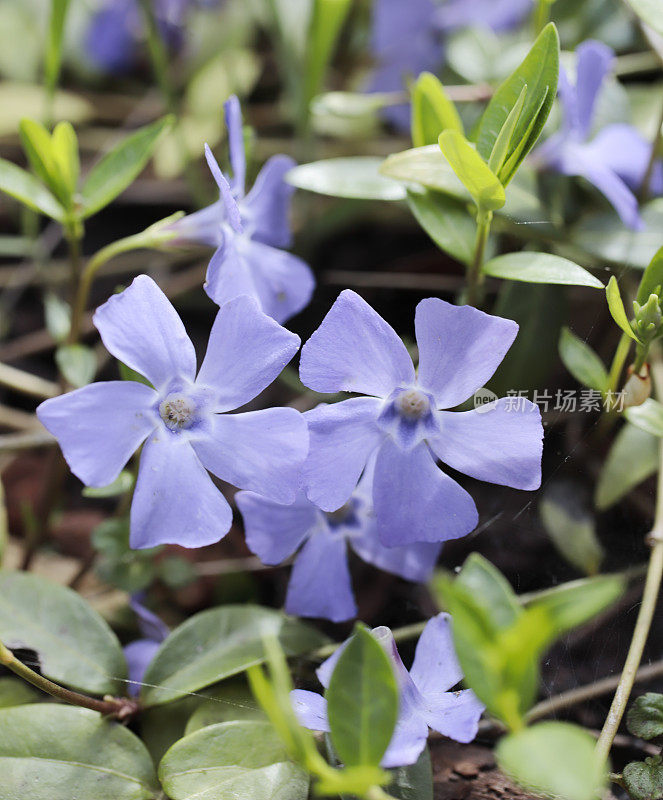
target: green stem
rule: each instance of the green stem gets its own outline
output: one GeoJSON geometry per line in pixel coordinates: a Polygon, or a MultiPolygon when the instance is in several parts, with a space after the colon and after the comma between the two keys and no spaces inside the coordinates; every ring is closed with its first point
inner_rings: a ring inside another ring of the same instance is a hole
{"type": "Polygon", "coordinates": [[[611,364],[608,380],[608,390],[613,392],[617,390],[622,372],[629,353],[632,340],[626,333],[622,333],[611,364]]]}
{"type": "Polygon", "coordinates": [[[536,37],[543,29],[550,19],[551,13],[551,7],[553,0],[537,0],[536,7],[534,13],[534,33],[536,37]]]}
{"type": "Polygon", "coordinates": [[[490,230],[492,218],[492,212],[483,212],[479,211],[477,214],[477,228],[474,249],[473,259],[469,267],[467,274],[467,279],[466,302],[470,305],[476,305],[480,300],[483,281],[484,277],[483,272],[483,266],[486,246],[490,230]]]}
{"type": "Polygon", "coordinates": [[[51,696],[70,704],[96,711],[106,716],[110,716],[120,719],[125,719],[136,713],[138,709],[138,702],[129,698],[116,698],[108,696],[101,700],[67,689],[53,682],[32,670],[14,656],[12,652],[0,641],[0,664],[27,682],[51,696]]]}
{"type": "MultiPolygon", "coordinates": [[[[628,653],[616,692],[597,744],[597,752],[602,759],[607,760],[615,736],[619,727],[629,699],[651,626],[663,577],[663,438],[659,445],[659,465],[655,517],[648,539],[651,549],[642,600],[628,653]]],[[[663,364],[658,360],[651,366],[658,397],[663,397],[663,364]]]]}

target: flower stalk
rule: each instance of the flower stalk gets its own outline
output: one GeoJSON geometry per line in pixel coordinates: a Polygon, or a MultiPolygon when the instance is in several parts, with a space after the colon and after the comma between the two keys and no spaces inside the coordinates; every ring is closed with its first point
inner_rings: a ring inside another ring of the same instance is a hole
{"type": "Polygon", "coordinates": [[[128,698],[118,698],[107,696],[102,700],[85,695],[65,688],[53,682],[34,671],[14,656],[14,654],[0,641],[0,664],[27,682],[53,697],[67,703],[92,710],[119,720],[125,720],[134,715],[139,709],[138,701],[128,698]]]}
{"type": "Polygon", "coordinates": [[[492,218],[492,212],[479,211],[477,214],[477,228],[474,249],[474,256],[467,273],[467,279],[468,283],[467,287],[465,300],[468,305],[477,305],[480,299],[484,277],[483,268],[486,246],[490,230],[492,218]]]}

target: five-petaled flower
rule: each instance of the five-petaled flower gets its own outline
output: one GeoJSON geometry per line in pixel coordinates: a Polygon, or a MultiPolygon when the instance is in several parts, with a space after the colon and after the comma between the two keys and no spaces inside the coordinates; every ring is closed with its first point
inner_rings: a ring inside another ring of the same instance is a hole
{"type": "Polygon", "coordinates": [[[368,464],[354,494],[344,506],[333,512],[324,512],[308,500],[302,491],[293,505],[280,505],[251,492],[240,491],[235,498],[244,519],[247,545],[266,564],[277,564],[289,557],[300,547],[291,575],[285,605],[286,611],[294,615],[325,618],[337,622],[356,617],[357,609],[353,593],[348,562],[348,546],[365,562],[409,580],[419,582],[427,579],[435,565],[441,546],[437,544],[417,543],[402,547],[389,548],[381,544],[377,536],[376,523],[372,508],[372,464],[368,464]]]}
{"type": "Polygon", "coordinates": [[[302,415],[292,408],[275,408],[227,415],[252,400],[276,378],[298,349],[299,338],[265,315],[251,297],[239,296],[220,308],[212,328],[207,351],[197,376],[195,350],[176,311],[155,283],[145,275],[137,277],[128,289],[110,299],[95,312],[94,322],[109,352],[151,382],[151,386],[131,380],[96,383],[43,402],[37,411],[41,423],[57,438],[72,472],[87,485],[99,487],[110,484],[144,441],[131,513],[131,546],[139,549],[169,542],[195,548],[217,541],[229,531],[233,511],[206,471],[229,483],[284,503],[294,502],[299,485],[300,471],[308,449],[307,425],[302,415]]]}
{"type": "MultiPolygon", "coordinates": [[[[614,63],[614,53],[606,44],[588,39],[577,48],[576,84],[571,83],[564,69],[560,68],[558,92],[563,112],[563,126],[531,155],[532,162],[570,176],[582,177],[595,186],[609,201],[627,226],[639,230],[644,226],[638,210],[638,202],[634,192],[640,188],[652,153],[652,146],[631,124],[619,123],[608,124],[592,137],[597,101],[602,86],[614,63]]],[[[663,190],[663,166],[658,162],[654,167],[649,188],[652,194],[661,194],[663,190]]]]}
{"type": "Polygon", "coordinates": [[[303,384],[320,393],[349,392],[367,395],[317,407],[306,413],[310,436],[310,452],[302,473],[309,499],[326,511],[334,511],[348,501],[371,454],[377,451],[373,484],[373,502],[380,540],[386,546],[401,546],[417,541],[438,542],[464,536],[475,527],[479,517],[472,498],[459,484],[436,466],[436,458],[461,472],[481,480],[527,490],[538,488],[541,478],[542,427],[539,409],[527,399],[519,409],[507,411],[504,398],[470,411],[448,412],[466,400],[491,377],[516,337],[518,326],[514,321],[489,315],[469,306],[455,306],[434,297],[418,303],[414,324],[420,359],[417,374],[407,350],[395,331],[356,293],[344,289],[315,333],[302,348],[300,374],[303,384]]]}
{"type": "MultiPolygon", "coordinates": [[[[471,742],[475,737],[484,707],[471,690],[450,691],[463,677],[454,649],[450,629],[450,617],[443,613],[431,619],[426,625],[417,644],[413,665],[409,673],[403,664],[390,629],[386,627],[374,628],[372,633],[385,649],[393,664],[400,693],[400,711],[394,734],[382,761],[382,766],[386,768],[405,766],[416,762],[426,743],[429,727],[446,736],[462,743],[471,742]]],[[[291,694],[292,703],[300,723],[307,728],[318,731],[330,731],[325,700],[320,694],[303,690],[294,690],[291,694]]],[[[343,644],[316,672],[322,685],[327,689],[335,666],[342,652],[343,644]]]]}
{"type": "Polygon", "coordinates": [[[302,260],[283,249],[290,245],[289,211],[293,188],[284,181],[284,175],[296,164],[289,156],[275,155],[266,162],[249,193],[245,195],[245,180],[246,166],[240,104],[236,96],[231,96],[224,105],[229,141],[230,160],[233,174],[230,181],[226,179],[209,147],[205,146],[207,162],[219,188],[220,199],[210,206],[174,222],[170,228],[177,233],[177,241],[191,241],[217,248],[209,263],[205,287],[209,296],[220,305],[242,294],[255,297],[265,313],[282,323],[303,309],[309,303],[315,283],[311,270],[302,260]]]}

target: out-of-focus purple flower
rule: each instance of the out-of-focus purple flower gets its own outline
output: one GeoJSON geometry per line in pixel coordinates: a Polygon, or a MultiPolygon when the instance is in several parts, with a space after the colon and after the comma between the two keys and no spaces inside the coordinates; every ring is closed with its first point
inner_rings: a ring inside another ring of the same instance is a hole
{"type": "MultiPolygon", "coordinates": [[[[497,31],[504,31],[517,26],[532,8],[532,0],[446,0],[440,3],[433,0],[375,0],[373,8],[371,46],[377,65],[367,88],[368,92],[392,92],[404,90],[408,79],[415,79],[424,71],[436,72],[443,59],[443,39],[446,34],[467,27],[487,27],[497,31]]],[[[385,108],[386,117],[400,128],[409,129],[409,104],[385,108]]]]}
{"type": "Polygon", "coordinates": [[[139,472],[131,509],[131,547],[146,548],[170,542],[194,548],[216,542],[228,532],[233,518],[230,506],[213,483],[207,471],[235,486],[257,492],[284,504],[295,500],[308,447],[307,427],[303,415],[291,408],[275,408],[236,414],[224,413],[247,404],[274,380],[298,349],[299,339],[262,312],[252,298],[241,295],[220,308],[211,331],[207,352],[196,377],[196,354],[179,315],[151,278],[141,275],[128,288],[97,309],[93,320],[109,353],[151,381],[151,386],[129,380],[96,383],[43,402],[37,410],[38,418],[58,440],[72,472],[87,485],[98,487],[112,483],[133,453],[143,444],[139,472]]]}
{"type": "MultiPolygon", "coordinates": [[[[564,69],[560,68],[558,91],[563,113],[563,126],[531,155],[532,162],[570,176],[581,176],[597,188],[608,200],[628,227],[640,230],[643,226],[635,193],[643,180],[651,154],[651,145],[632,125],[617,123],[607,125],[591,138],[597,99],[605,79],[613,67],[614,53],[608,46],[598,41],[586,40],[577,49],[576,84],[571,83],[564,69]]],[[[659,162],[655,167],[650,187],[653,194],[663,194],[663,167],[659,162]]]]}
{"type": "Polygon", "coordinates": [[[300,375],[303,384],[318,392],[351,392],[364,395],[329,405],[323,404],[305,414],[309,425],[310,449],[303,473],[308,499],[330,512],[347,502],[371,454],[377,451],[373,484],[373,502],[380,540],[385,546],[402,546],[418,541],[439,542],[464,536],[475,527],[479,516],[472,498],[460,485],[436,466],[436,458],[461,472],[481,480],[527,490],[538,488],[541,477],[542,427],[538,406],[523,398],[503,398],[468,412],[447,411],[470,398],[492,375],[516,337],[518,326],[514,321],[489,315],[469,306],[455,306],[436,298],[423,299],[416,308],[415,328],[419,354],[418,374],[404,345],[394,330],[356,293],[344,289],[321,324],[301,350],[300,375]]]}
{"type": "Polygon", "coordinates": [[[161,644],[170,633],[168,626],[155,614],[145,607],[138,596],[133,596],[130,601],[130,605],[137,617],[142,638],[129,643],[124,649],[125,656],[128,668],[128,691],[133,697],[139,693],[146,669],[153,659],[161,644]]]}
{"type": "MultiPolygon", "coordinates": [[[[379,627],[372,630],[372,634],[384,647],[393,664],[400,691],[400,711],[394,734],[382,761],[382,766],[386,768],[405,766],[415,763],[424,748],[430,728],[450,738],[463,743],[471,742],[476,736],[479,720],[485,708],[471,690],[450,691],[463,677],[455,652],[451,635],[449,615],[442,613],[428,621],[417,644],[413,665],[409,673],[403,664],[391,631],[388,627],[379,627]]],[[[292,705],[301,724],[312,730],[329,732],[326,700],[319,694],[303,690],[294,690],[291,694],[292,705]]],[[[329,685],[331,676],[346,642],[317,671],[318,679],[326,689],[329,685]]]]}
{"type": "MultiPolygon", "coordinates": [[[[105,0],[93,16],[86,34],[86,52],[91,61],[101,70],[118,74],[128,71],[134,66],[141,43],[145,36],[145,26],[142,12],[138,0],[105,0]]],[[[195,6],[210,6],[218,4],[218,0],[154,0],[154,13],[160,33],[169,49],[176,50],[181,47],[183,39],[183,29],[188,11],[195,6]]]]}
{"type": "Polygon", "coordinates": [[[426,581],[435,565],[441,546],[436,544],[418,543],[402,547],[388,548],[381,544],[377,536],[375,517],[372,510],[372,479],[373,465],[369,464],[349,501],[337,511],[325,512],[317,507],[301,492],[295,503],[287,506],[277,504],[251,492],[239,492],[235,498],[245,521],[247,546],[266,564],[278,564],[302,547],[296,558],[289,583],[285,606],[286,612],[300,616],[325,618],[337,622],[355,617],[357,612],[348,563],[348,545],[364,561],[386,571],[415,582],[426,581]]]}
{"type": "Polygon", "coordinates": [[[308,305],[315,283],[311,270],[302,260],[283,249],[291,245],[289,218],[290,203],[294,188],[284,181],[284,175],[296,164],[290,157],[283,155],[272,156],[264,165],[249,193],[245,194],[245,156],[240,105],[236,96],[231,96],[224,106],[229,140],[230,159],[233,175],[230,181],[224,176],[209,147],[205,147],[207,162],[219,188],[220,198],[217,202],[172,224],[171,229],[177,233],[177,239],[217,247],[208,267],[205,290],[219,306],[242,293],[256,298],[265,313],[282,323],[308,305]]]}

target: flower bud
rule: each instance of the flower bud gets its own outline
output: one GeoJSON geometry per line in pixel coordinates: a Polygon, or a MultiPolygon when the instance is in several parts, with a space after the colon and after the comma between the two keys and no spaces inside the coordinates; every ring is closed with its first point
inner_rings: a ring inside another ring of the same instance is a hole
{"type": "Polygon", "coordinates": [[[649,366],[646,362],[642,367],[639,373],[635,373],[632,366],[628,368],[628,378],[624,386],[623,391],[624,401],[623,408],[627,408],[641,405],[651,396],[651,380],[649,366]]]}
{"type": "Polygon", "coordinates": [[[641,305],[635,300],[633,304],[634,310],[634,318],[633,325],[634,331],[642,340],[650,340],[656,337],[659,333],[663,317],[660,306],[660,300],[657,294],[652,293],[645,304],[641,305]]]}

